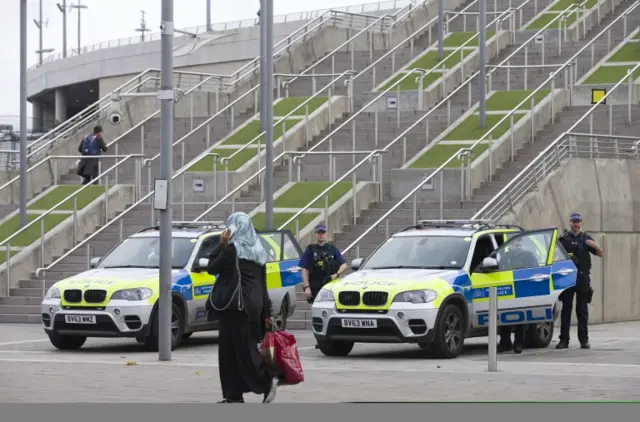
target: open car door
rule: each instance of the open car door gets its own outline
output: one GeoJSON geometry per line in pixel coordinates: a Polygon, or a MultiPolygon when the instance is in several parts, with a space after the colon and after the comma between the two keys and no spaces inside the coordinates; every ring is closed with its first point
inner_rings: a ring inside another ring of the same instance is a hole
{"type": "Polygon", "coordinates": [[[554,228],[515,233],[488,258],[482,264],[472,276],[474,320],[476,327],[488,327],[489,286],[496,286],[498,291],[498,325],[531,324],[554,321],[554,307],[559,295],[565,289],[576,284],[576,268],[558,241],[558,230],[554,228]]]}

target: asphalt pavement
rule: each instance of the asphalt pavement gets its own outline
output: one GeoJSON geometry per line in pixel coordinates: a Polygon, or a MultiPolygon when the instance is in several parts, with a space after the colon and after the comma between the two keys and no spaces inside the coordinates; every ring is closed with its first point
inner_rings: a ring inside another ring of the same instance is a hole
{"type": "MultiPolygon", "coordinates": [[[[327,358],[314,348],[314,340],[310,331],[295,331],[305,372],[305,382],[296,386],[284,386],[279,389],[276,402],[446,401],[601,400],[640,400],[640,321],[593,326],[590,331],[592,349],[583,351],[575,340],[569,350],[555,350],[556,339],[547,349],[525,350],[520,356],[510,353],[498,355],[498,373],[487,372],[487,338],[467,340],[464,355],[452,360],[431,359],[415,345],[358,344],[347,358],[327,358]]],[[[53,347],[39,325],[0,324],[0,402],[214,402],[220,399],[216,333],[198,333],[188,340],[182,348],[173,351],[171,362],[158,362],[157,353],[148,352],[131,339],[89,339],[83,348],[76,351],[59,351],[53,347]]],[[[262,398],[248,393],[244,400],[257,402],[262,398]]]]}

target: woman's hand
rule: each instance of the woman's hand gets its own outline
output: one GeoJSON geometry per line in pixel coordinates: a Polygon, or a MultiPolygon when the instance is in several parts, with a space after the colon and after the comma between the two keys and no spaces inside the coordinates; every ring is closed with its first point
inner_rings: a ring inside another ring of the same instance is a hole
{"type": "Polygon", "coordinates": [[[274,328],[277,326],[275,317],[269,317],[265,319],[265,326],[268,328],[274,328]]]}
{"type": "Polygon", "coordinates": [[[225,229],[221,235],[220,242],[223,246],[227,246],[229,241],[231,232],[230,231],[229,229],[225,229]]]}

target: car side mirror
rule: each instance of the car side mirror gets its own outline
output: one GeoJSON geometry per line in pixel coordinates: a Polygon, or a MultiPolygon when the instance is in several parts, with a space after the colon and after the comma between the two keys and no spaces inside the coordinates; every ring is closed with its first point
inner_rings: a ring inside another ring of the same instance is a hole
{"type": "Polygon", "coordinates": [[[94,257],[96,258],[92,258],[89,263],[89,267],[92,269],[96,267],[99,263],[101,259],[100,257],[94,257]]]}
{"type": "Polygon", "coordinates": [[[496,271],[499,269],[499,265],[497,259],[494,257],[485,257],[484,259],[478,268],[479,272],[484,272],[486,273],[496,271]]]}
{"type": "Polygon", "coordinates": [[[205,258],[201,258],[195,263],[194,268],[193,267],[194,272],[201,272],[206,271],[209,263],[209,259],[205,258]]]}
{"type": "Polygon", "coordinates": [[[354,271],[358,271],[362,264],[363,258],[357,258],[351,261],[351,269],[354,271]]]}

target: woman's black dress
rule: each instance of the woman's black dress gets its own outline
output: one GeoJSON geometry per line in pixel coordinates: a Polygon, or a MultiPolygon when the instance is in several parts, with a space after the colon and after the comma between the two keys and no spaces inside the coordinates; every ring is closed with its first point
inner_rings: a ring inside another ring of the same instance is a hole
{"type": "MultiPolygon", "coordinates": [[[[270,315],[271,304],[267,291],[265,266],[240,258],[237,263],[241,273],[241,282],[244,301],[244,310],[230,309],[218,312],[210,310],[219,321],[219,369],[223,398],[231,400],[240,400],[244,393],[252,392],[258,394],[267,393],[276,374],[264,360],[258,349],[258,345],[264,334],[264,315],[270,315]]],[[[236,249],[232,244],[225,246],[219,245],[211,256],[207,270],[209,274],[218,275],[220,280],[228,276],[237,281],[236,266],[236,249]]]]}

